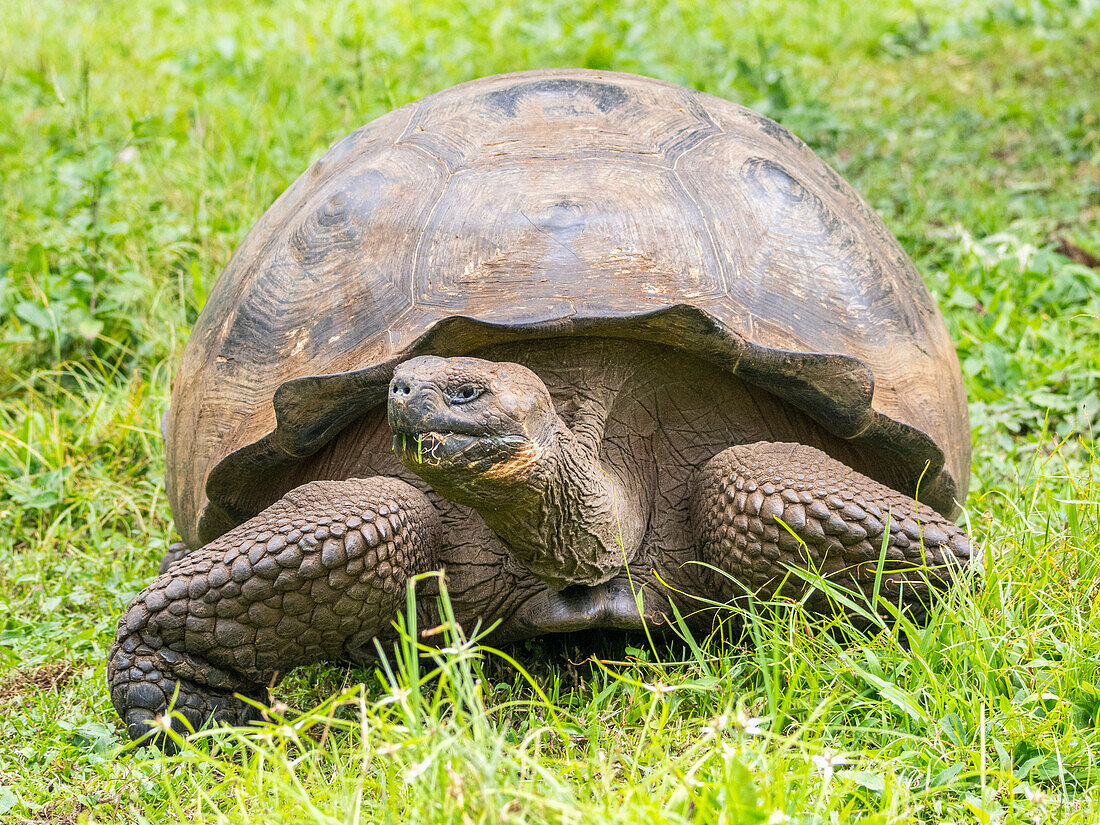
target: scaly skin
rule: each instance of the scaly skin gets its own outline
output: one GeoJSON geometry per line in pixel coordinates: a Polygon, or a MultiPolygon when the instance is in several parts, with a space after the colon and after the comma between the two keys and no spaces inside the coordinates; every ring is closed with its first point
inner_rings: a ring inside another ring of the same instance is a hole
{"type": "MultiPolygon", "coordinates": [[[[691,499],[691,514],[703,561],[734,577],[715,576],[716,598],[729,599],[752,593],[800,598],[812,587],[788,568],[814,569],[838,584],[870,595],[876,579],[885,524],[889,515],[889,536],[880,583],[883,596],[896,604],[900,592],[904,604],[919,611],[927,602],[928,588],[944,589],[954,572],[970,566],[970,546],[965,532],[932,509],[857,472],[815,448],[795,443],[760,442],[732,447],[718,454],[701,469],[691,499]]],[[[826,609],[828,600],[820,591],[814,591],[806,604],[813,609],[826,609]]]]}
{"type": "Polygon", "coordinates": [[[170,545],[161,560],[158,569],[158,574],[162,574],[166,572],[171,565],[188,555],[192,551],[183,541],[177,541],[170,545]]]}
{"type": "MultiPolygon", "coordinates": [[[[589,627],[654,628],[667,621],[665,581],[677,592],[725,601],[753,593],[804,599],[810,610],[830,611],[829,600],[790,569],[816,569],[838,584],[870,594],[874,587],[887,514],[891,514],[881,593],[917,618],[958,569],[969,563],[969,545],[963,531],[929,508],[805,444],[764,441],[721,449],[753,432],[830,443],[839,457],[861,458],[781,407],[736,388],[696,401],[710,389],[690,368],[649,381],[659,364],[625,372],[619,386],[568,374],[558,385],[585,387],[584,397],[572,399],[571,424],[558,413],[547,385],[534,370],[509,362],[433,357],[414,358],[395,369],[387,412],[397,459],[431,486],[432,500],[385,469],[363,471],[373,478],[311,482],[295,488],[259,515],[198,550],[170,547],[159,576],[131,605],[121,620],[108,668],[112,699],[132,738],[147,736],[150,722],[173,705],[194,729],[214,719],[240,725],[256,715],[247,699],[266,701],[268,687],[297,665],[324,660],[361,659],[376,637],[386,638],[404,601],[403,586],[411,575],[445,566],[466,623],[496,624],[500,640],[589,627]],[[499,545],[499,553],[469,546],[475,535],[499,545]],[[699,560],[731,575],[697,574],[699,560]],[[443,541],[441,521],[453,532],[443,541]]],[[[597,377],[608,377],[607,360],[596,355],[597,377]]],[[[434,602],[424,597],[416,606],[426,619],[434,602]]],[[[318,472],[340,471],[321,461],[318,472]]]]}
{"type": "Polygon", "coordinates": [[[255,716],[254,708],[233,693],[264,701],[268,688],[295,666],[348,656],[367,647],[375,636],[383,635],[404,601],[405,582],[411,575],[432,569],[441,529],[436,513],[425,495],[401,480],[379,477],[338,482],[318,480],[296,488],[261,514],[205,546],[187,554],[141,592],[119,621],[116,641],[109,654],[108,677],[112,700],[132,739],[148,734],[150,722],[172,704],[196,730],[211,719],[241,725],[255,716]]]}

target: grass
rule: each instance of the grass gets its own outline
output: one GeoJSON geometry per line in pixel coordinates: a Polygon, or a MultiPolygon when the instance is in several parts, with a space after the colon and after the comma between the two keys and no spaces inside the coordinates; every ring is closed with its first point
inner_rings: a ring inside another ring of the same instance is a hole
{"type": "Polygon", "coordinates": [[[1100,255],[1100,10],[1094,2],[770,3],[439,2],[435,4],[106,2],[4,1],[0,37],[0,530],[0,822],[723,822],[1094,822],[1100,819],[1100,460],[1100,274],[1090,256],[1100,255]],[[534,642],[498,653],[459,635],[420,661],[405,648],[378,669],[315,667],[293,674],[276,698],[308,713],[257,731],[223,734],[172,759],[128,750],[104,689],[104,659],[119,611],[150,577],[171,536],[158,427],[176,358],[208,290],[242,235],[280,191],[337,137],[395,106],[459,81],[503,70],[574,64],[652,74],[748,104],[792,127],[858,188],[902,241],[939,300],[959,349],[970,402],[976,458],[966,516],[986,566],[982,590],[955,594],[923,629],[893,627],[875,637],[823,631],[794,609],[749,618],[751,645],[692,642],[655,650],[642,640],[595,636],[534,642]]]}

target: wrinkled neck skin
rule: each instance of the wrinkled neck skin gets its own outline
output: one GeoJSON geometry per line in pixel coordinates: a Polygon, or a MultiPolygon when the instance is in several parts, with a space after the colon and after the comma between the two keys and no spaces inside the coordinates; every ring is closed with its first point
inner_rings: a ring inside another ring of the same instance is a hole
{"type": "Polygon", "coordinates": [[[599,463],[599,439],[592,430],[602,431],[602,416],[587,416],[580,439],[557,415],[510,460],[500,463],[456,490],[435,485],[446,497],[474,508],[508,547],[515,559],[556,590],[575,584],[591,586],[609,580],[633,560],[642,542],[646,521],[646,506],[640,486],[632,480],[625,481],[599,463]]]}
{"type": "Polygon", "coordinates": [[[537,483],[528,485],[509,507],[479,511],[487,523],[505,542],[519,561],[557,590],[571,584],[595,585],[610,579],[632,561],[641,543],[645,522],[639,495],[600,463],[596,451],[584,444],[560,421],[555,436],[538,467],[537,483]]]}

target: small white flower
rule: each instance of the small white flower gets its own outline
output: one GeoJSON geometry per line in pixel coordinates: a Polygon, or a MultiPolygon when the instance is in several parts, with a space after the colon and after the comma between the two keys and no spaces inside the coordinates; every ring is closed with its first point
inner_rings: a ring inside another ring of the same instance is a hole
{"type": "Polygon", "coordinates": [[[812,755],[811,759],[814,764],[822,774],[824,782],[828,783],[833,776],[835,767],[845,764],[848,760],[844,756],[825,750],[819,755],[812,755]]]}
{"type": "Polygon", "coordinates": [[[657,682],[655,683],[643,683],[643,687],[654,694],[657,701],[662,701],[665,695],[671,692],[675,689],[661,682],[657,682]]]}
{"type": "Polygon", "coordinates": [[[402,704],[406,702],[410,692],[409,688],[399,687],[395,687],[390,693],[381,700],[381,704],[389,704],[398,703],[402,704]]]}
{"type": "Polygon", "coordinates": [[[1032,804],[1039,807],[1045,806],[1049,799],[1048,795],[1040,789],[1034,789],[1029,786],[1025,786],[1024,790],[1024,794],[1027,800],[1032,804]]]}
{"type": "Polygon", "coordinates": [[[783,825],[786,823],[790,822],[790,817],[781,810],[779,809],[774,809],[771,813],[766,821],[766,825],[783,825]]]}
{"type": "Polygon", "coordinates": [[[724,715],[713,718],[703,724],[701,734],[702,738],[709,738],[718,735],[728,727],[728,718],[724,715]]]}
{"type": "Polygon", "coordinates": [[[763,735],[765,732],[759,725],[767,719],[761,717],[751,717],[747,715],[743,707],[739,707],[736,714],[736,723],[739,729],[744,733],[751,736],[763,735]]]}
{"type": "Polygon", "coordinates": [[[421,776],[430,766],[431,762],[430,755],[420,762],[416,763],[408,768],[405,772],[404,779],[406,783],[411,783],[421,776]]]}
{"type": "Polygon", "coordinates": [[[131,162],[137,158],[138,152],[137,148],[131,145],[125,147],[118,153],[117,158],[118,162],[125,164],[131,162]]]}
{"type": "Polygon", "coordinates": [[[377,747],[377,752],[379,756],[386,757],[391,757],[398,753],[402,746],[401,744],[393,743],[385,743],[377,747]]]}

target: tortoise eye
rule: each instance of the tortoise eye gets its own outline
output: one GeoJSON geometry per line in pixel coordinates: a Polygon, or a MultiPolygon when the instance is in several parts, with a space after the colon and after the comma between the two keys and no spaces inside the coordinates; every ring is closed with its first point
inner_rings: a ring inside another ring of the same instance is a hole
{"type": "Polygon", "coordinates": [[[461,386],[450,395],[450,402],[453,404],[463,404],[471,402],[478,398],[482,394],[483,390],[479,387],[473,384],[466,384],[461,386]]]}

